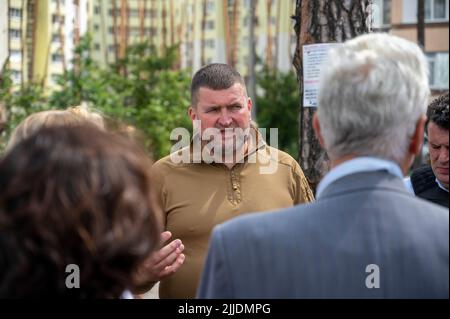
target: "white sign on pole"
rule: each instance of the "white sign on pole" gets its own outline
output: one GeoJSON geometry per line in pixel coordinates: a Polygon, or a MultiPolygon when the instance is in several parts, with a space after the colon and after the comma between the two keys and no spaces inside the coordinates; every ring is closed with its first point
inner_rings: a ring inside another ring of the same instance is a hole
{"type": "Polygon", "coordinates": [[[326,61],[329,50],[343,44],[337,43],[324,43],[320,44],[304,45],[303,48],[303,85],[304,89],[303,96],[303,107],[317,107],[318,103],[318,93],[321,70],[324,65],[326,61]]]}

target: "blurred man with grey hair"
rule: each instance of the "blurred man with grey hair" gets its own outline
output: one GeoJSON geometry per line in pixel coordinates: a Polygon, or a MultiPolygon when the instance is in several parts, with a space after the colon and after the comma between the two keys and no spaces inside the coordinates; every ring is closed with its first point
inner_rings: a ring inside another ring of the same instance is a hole
{"type": "Polygon", "coordinates": [[[429,95],[426,58],[416,44],[388,34],[371,34],[357,37],[332,51],[321,81],[318,111],[314,118],[313,124],[321,145],[328,151],[332,169],[319,184],[316,203],[297,206],[277,212],[239,217],[215,228],[198,294],[199,298],[448,298],[449,274],[449,215],[446,209],[411,195],[406,188],[402,179],[422,145],[427,100],[429,95]]]}

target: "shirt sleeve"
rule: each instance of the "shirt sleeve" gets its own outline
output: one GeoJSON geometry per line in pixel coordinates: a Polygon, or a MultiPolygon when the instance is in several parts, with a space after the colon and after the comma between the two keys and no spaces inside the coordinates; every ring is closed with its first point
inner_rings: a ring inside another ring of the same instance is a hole
{"type": "Polygon", "coordinates": [[[309,184],[305,176],[298,163],[294,159],[293,166],[293,172],[292,174],[294,190],[294,204],[298,204],[312,202],[314,201],[314,196],[309,184]]]}
{"type": "Polygon", "coordinates": [[[164,186],[164,176],[162,167],[157,162],[152,166],[151,170],[152,192],[152,197],[154,204],[154,209],[164,229],[166,226],[166,196],[164,186]]]}

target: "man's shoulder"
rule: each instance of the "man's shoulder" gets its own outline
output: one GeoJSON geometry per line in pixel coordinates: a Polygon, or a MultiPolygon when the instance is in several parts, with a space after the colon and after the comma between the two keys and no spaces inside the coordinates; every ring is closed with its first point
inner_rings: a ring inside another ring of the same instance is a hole
{"type": "Polygon", "coordinates": [[[418,194],[423,192],[424,191],[436,186],[436,178],[432,169],[430,165],[424,165],[414,170],[411,174],[410,180],[415,193],[418,194]]]}
{"type": "Polygon", "coordinates": [[[170,154],[160,159],[154,163],[152,169],[164,170],[182,167],[186,166],[186,164],[189,164],[189,161],[183,161],[183,158],[181,158],[182,154],[189,151],[189,146],[186,146],[186,147],[176,152],[170,154]]]}
{"type": "Polygon", "coordinates": [[[298,163],[292,156],[285,152],[274,147],[268,145],[264,148],[264,152],[260,153],[265,157],[270,158],[271,161],[275,161],[279,164],[293,168],[300,168],[299,164],[298,163]]]}

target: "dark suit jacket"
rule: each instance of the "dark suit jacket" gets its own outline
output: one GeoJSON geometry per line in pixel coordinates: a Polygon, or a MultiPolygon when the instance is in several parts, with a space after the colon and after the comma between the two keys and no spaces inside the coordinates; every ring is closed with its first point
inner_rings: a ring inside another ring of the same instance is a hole
{"type": "Polygon", "coordinates": [[[214,229],[207,259],[198,292],[198,298],[449,298],[449,212],[442,207],[415,197],[406,190],[402,180],[385,172],[371,172],[348,175],[329,185],[315,203],[297,206],[276,212],[256,214],[240,217],[218,226],[214,229]]]}

